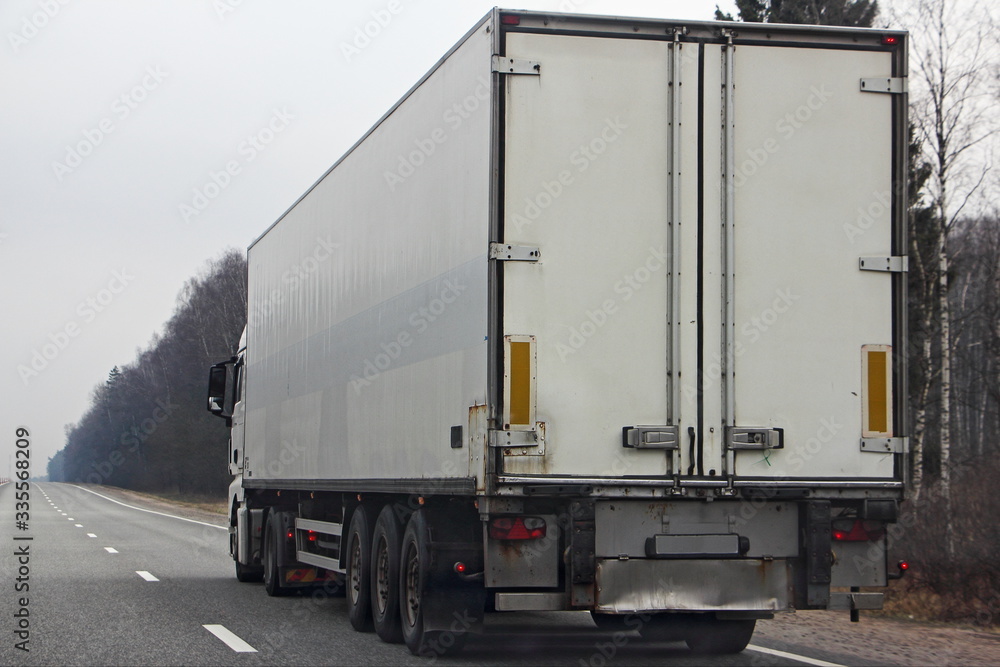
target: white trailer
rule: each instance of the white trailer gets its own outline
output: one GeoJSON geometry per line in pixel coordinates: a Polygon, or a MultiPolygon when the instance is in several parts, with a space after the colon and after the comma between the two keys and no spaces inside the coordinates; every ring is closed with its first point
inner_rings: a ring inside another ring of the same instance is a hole
{"type": "Polygon", "coordinates": [[[794,609],[879,609],[882,593],[859,592],[899,575],[886,559],[886,527],[896,519],[906,468],[906,33],[895,31],[557,15],[497,9],[482,20],[249,249],[249,323],[236,357],[213,368],[208,405],[231,423],[232,552],[240,580],[263,579],[272,595],[323,582],[345,581],[352,624],[424,655],[451,651],[481,627],[484,610],[590,610],[599,626],[638,630],[647,638],[685,641],[697,651],[736,652],[747,646],[756,620],[794,609]]]}

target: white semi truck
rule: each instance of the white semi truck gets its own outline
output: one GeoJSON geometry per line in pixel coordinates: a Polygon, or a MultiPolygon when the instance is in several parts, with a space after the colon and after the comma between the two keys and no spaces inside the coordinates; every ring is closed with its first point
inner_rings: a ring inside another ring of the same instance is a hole
{"type": "Polygon", "coordinates": [[[235,357],[212,368],[208,407],[231,425],[231,548],[239,580],[263,580],[271,596],[322,583],[344,584],[351,623],[423,656],[456,650],[493,610],[588,610],[601,628],[638,629],[644,638],[685,641],[697,652],[738,652],[748,645],[756,620],[798,609],[876,609],[883,594],[869,591],[901,573],[886,559],[887,526],[896,520],[906,472],[906,34],[898,31],[560,15],[496,9],[486,16],[249,248],[248,325],[235,357]]]}

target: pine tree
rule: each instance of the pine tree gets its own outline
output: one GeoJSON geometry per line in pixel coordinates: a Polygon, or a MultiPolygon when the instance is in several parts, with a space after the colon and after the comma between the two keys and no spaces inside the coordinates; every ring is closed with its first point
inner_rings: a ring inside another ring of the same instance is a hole
{"type": "MultiPolygon", "coordinates": [[[[862,27],[871,27],[878,12],[877,0],[735,0],[739,21],[796,24],[811,24],[862,27]]],[[[723,12],[716,6],[715,19],[720,20],[731,21],[735,20],[731,14],[723,12]]]]}

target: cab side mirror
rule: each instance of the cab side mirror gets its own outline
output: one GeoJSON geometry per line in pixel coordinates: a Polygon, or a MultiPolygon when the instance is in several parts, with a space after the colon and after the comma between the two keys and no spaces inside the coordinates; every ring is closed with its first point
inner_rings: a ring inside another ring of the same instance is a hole
{"type": "Polygon", "coordinates": [[[231,386],[233,364],[231,360],[213,365],[210,370],[208,389],[208,402],[207,409],[213,414],[228,420],[232,418],[233,406],[231,386]]]}

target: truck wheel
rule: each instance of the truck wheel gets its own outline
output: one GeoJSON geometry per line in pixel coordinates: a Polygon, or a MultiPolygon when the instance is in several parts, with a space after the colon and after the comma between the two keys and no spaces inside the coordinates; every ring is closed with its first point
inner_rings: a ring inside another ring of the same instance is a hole
{"type": "Polygon", "coordinates": [[[425,657],[435,657],[459,652],[464,646],[468,637],[468,631],[428,631],[424,629],[424,618],[421,602],[427,592],[431,574],[430,536],[427,518],[423,510],[418,510],[411,515],[402,539],[402,556],[400,572],[401,609],[402,631],[405,643],[413,655],[425,657]]]}
{"type": "Polygon", "coordinates": [[[279,597],[289,595],[294,589],[282,585],[280,569],[277,564],[277,553],[281,545],[281,532],[276,524],[275,513],[269,512],[267,517],[263,544],[264,556],[263,576],[265,589],[269,596],[279,597]]]}
{"type": "Polygon", "coordinates": [[[403,639],[401,628],[399,600],[399,577],[401,542],[401,529],[391,506],[387,504],[379,514],[373,533],[372,544],[371,584],[372,603],[371,607],[375,630],[382,640],[389,643],[401,643],[403,639]]]}
{"type": "Polygon", "coordinates": [[[373,628],[371,612],[370,569],[371,533],[365,507],[360,505],[354,511],[351,519],[347,542],[347,551],[346,594],[349,618],[353,628],[360,632],[371,632],[373,628]]]}
{"type": "Polygon", "coordinates": [[[721,620],[712,618],[698,624],[693,631],[685,640],[690,650],[699,655],[722,654],[734,654],[742,652],[749,644],[755,628],[756,620],[721,620]]]}

